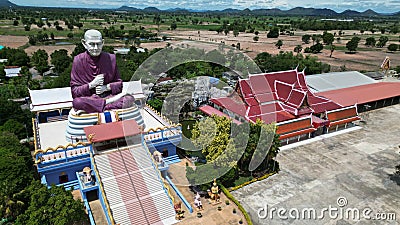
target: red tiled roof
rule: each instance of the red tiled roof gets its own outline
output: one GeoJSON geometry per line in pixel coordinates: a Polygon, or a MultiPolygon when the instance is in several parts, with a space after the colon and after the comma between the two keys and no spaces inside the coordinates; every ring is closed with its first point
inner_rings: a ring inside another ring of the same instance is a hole
{"type": "Polygon", "coordinates": [[[246,113],[246,108],[243,102],[239,102],[235,100],[231,97],[222,97],[224,98],[211,99],[210,101],[231,111],[243,117],[245,117],[246,113]]]}
{"type": "Polygon", "coordinates": [[[281,82],[275,81],[275,83],[276,93],[279,99],[283,101],[286,101],[290,95],[292,91],[293,87],[292,85],[286,84],[281,82]]]}
{"type": "Polygon", "coordinates": [[[257,95],[258,94],[270,93],[274,87],[268,82],[267,76],[263,75],[254,75],[249,77],[250,82],[250,86],[253,93],[257,95]]]}
{"type": "Polygon", "coordinates": [[[275,99],[275,95],[272,93],[265,93],[263,94],[258,94],[255,96],[256,100],[260,103],[274,101],[275,99]]]}
{"type": "Polygon", "coordinates": [[[293,89],[290,95],[287,100],[287,103],[291,104],[291,105],[296,107],[297,109],[302,104],[304,99],[306,95],[307,94],[303,92],[295,89],[293,89]]]}
{"type": "Polygon", "coordinates": [[[250,106],[251,105],[258,105],[259,104],[257,100],[253,97],[249,97],[244,99],[246,103],[246,104],[250,106]]]}
{"type": "Polygon", "coordinates": [[[215,115],[219,116],[223,116],[227,118],[232,119],[233,122],[237,124],[241,124],[241,122],[235,119],[231,118],[226,114],[208,105],[204,105],[199,108],[199,110],[206,114],[210,116],[215,115]]]}
{"type": "Polygon", "coordinates": [[[246,98],[252,96],[253,96],[253,94],[250,86],[247,79],[246,80],[242,79],[244,80],[239,80],[239,83],[238,81],[240,88],[240,89],[244,98],[246,98]]]}
{"type": "Polygon", "coordinates": [[[133,136],[141,133],[139,126],[135,120],[123,120],[125,121],[120,121],[116,122],[108,123],[97,125],[86,127],[84,129],[86,135],[89,141],[89,135],[94,135],[91,141],[95,143],[96,142],[100,142],[108,140],[111,140],[128,136],[133,136]]]}
{"type": "Polygon", "coordinates": [[[359,86],[340,89],[323,92],[320,92],[317,94],[333,100],[344,106],[350,106],[356,104],[362,104],[376,101],[394,97],[400,96],[400,82],[381,82],[377,83],[369,84],[359,86]]]}

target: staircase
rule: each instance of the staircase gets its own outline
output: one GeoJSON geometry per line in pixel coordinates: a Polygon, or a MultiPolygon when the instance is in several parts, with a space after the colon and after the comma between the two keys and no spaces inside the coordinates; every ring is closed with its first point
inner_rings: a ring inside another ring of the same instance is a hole
{"type": "Polygon", "coordinates": [[[171,156],[170,156],[163,158],[166,164],[167,163],[169,165],[181,162],[181,160],[178,155],[173,155],[171,156]]]}
{"type": "Polygon", "coordinates": [[[115,223],[123,225],[140,224],[172,224],[177,222],[175,219],[175,212],[171,201],[168,196],[158,172],[154,166],[147,150],[142,146],[133,146],[126,149],[100,155],[94,157],[97,168],[99,172],[100,179],[103,184],[106,197],[109,203],[115,223]]]}

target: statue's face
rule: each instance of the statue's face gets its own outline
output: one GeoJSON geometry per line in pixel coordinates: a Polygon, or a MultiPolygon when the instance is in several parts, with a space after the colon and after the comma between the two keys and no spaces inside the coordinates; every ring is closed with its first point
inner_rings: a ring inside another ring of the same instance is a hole
{"type": "Polygon", "coordinates": [[[103,43],[104,45],[104,40],[100,37],[92,37],[88,36],[90,37],[84,37],[86,38],[82,40],[82,43],[87,50],[91,56],[99,56],[102,51],[103,43]]]}

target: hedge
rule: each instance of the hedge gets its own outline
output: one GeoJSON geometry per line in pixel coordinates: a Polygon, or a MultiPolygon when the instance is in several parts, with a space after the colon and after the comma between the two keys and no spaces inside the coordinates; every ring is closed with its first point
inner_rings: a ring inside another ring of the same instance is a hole
{"type": "Polygon", "coordinates": [[[246,220],[248,225],[253,225],[253,224],[249,215],[242,206],[233,196],[222,184],[220,184],[221,188],[221,189],[227,197],[228,198],[236,204],[241,212],[242,212],[246,220]]]}

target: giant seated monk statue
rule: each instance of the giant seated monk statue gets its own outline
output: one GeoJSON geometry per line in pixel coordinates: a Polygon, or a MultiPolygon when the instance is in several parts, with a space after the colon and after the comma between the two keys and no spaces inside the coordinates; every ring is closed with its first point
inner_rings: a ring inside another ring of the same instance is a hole
{"type": "Polygon", "coordinates": [[[89,30],[85,32],[82,42],[87,51],[76,56],[75,57],[72,66],[70,85],[73,99],[73,108],[70,112],[73,114],[102,112],[106,110],[126,108],[132,105],[134,101],[134,97],[122,92],[122,82],[116,63],[116,58],[114,54],[110,54],[102,51],[104,40],[100,32],[96,30],[89,30]]]}

